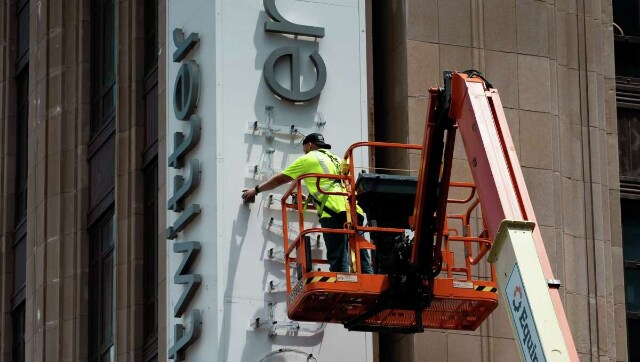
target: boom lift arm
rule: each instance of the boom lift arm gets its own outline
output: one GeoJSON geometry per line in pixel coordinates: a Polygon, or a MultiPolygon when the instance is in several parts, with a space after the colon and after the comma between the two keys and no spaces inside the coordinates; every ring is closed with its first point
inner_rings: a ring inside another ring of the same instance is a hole
{"type": "Polygon", "coordinates": [[[409,145],[374,142],[361,142],[351,146],[344,156],[344,175],[302,175],[282,198],[283,229],[289,317],[295,320],[343,323],[350,330],[414,333],[429,328],[475,330],[497,306],[498,287],[512,323],[523,361],[563,360],[579,361],[558,291],[559,282],[554,279],[520,168],[498,93],[477,71],[446,72],[444,88],[431,88],[423,145],[409,145]],[[323,192],[346,197],[349,201],[352,223],[344,229],[305,228],[301,181],[309,177],[315,178],[318,186],[321,178],[339,179],[345,186],[346,192],[323,192]],[[418,177],[370,174],[363,173],[355,180],[353,153],[359,147],[391,148],[422,151],[418,177]],[[310,240],[311,234],[320,232],[346,234],[355,260],[353,273],[334,273],[313,268],[328,261],[313,256],[310,240]],[[455,136],[458,131],[461,135],[475,184],[450,181],[455,136]],[[360,274],[360,252],[362,248],[375,249],[374,266],[377,274],[360,274]],[[293,243],[289,243],[287,210],[297,210],[299,234],[293,243]],[[471,215],[481,205],[482,230],[478,236],[472,236],[471,215]],[[464,267],[456,266],[452,243],[462,243],[464,247],[464,267]],[[476,265],[489,253],[489,278],[476,275],[476,265]],[[367,213],[368,225],[358,225],[356,212],[356,199],[367,213]],[[470,190],[470,197],[452,200],[449,188],[470,190]],[[468,207],[464,213],[450,214],[451,205],[468,207]],[[361,235],[369,232],[375,246],[370,246],[361,235]],[[413,229],[413,238],[405,237],[405,229],[413,229]],[[455,229],[451,224],[456,221],[462,222],[461,229],[455,229]],[[296,195],[292,202],[287,201],[290,195],[296,195]]]}
{"type": "Polygon", "coordinates": [[[536,220],[498,93],[480,75],[453,73],[451,81],[451,104],[449,115],[458,126],[482,206],[484,219],[490,236],[494,243],[488,260],[495,265],[499,283],[524,360],[566,360],[577,361],[578,357],[558,291],[559,283],[554,277],[539,229],[535,227],[536,220]]]}

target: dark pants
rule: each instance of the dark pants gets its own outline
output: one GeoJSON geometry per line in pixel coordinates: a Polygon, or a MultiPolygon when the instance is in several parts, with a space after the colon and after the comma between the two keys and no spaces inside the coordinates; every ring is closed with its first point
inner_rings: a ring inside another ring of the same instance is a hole
{"type": "MultiPolygon", "coordinates": [[[[323,235],[327,251],[327,256],[330,266],[329,270],[333,272],[342,272],[349,273],[349,267],[348,236],[344,234],[324,233],[323,235]]],[[[320,219],[320,223],[323,228],[339,229],[343,229],[346,221],[346,212],[341,212],[335,216],[322,218],[320,219]]],[[[365,249],[360,249],[361,269],[363,274],[371,274],[373,273],[369,251],[365,249]]],[[[358,220],[361,225],[363,217],[359,215],[358,220]]]]}

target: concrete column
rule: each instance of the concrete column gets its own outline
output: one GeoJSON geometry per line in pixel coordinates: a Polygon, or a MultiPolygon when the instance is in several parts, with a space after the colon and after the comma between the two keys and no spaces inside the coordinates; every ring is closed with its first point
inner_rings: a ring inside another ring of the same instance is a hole
{"type": "MultiPolygon", "coordinates": [[[[583,359],[627,361],[619,204],[619,189],[611,1],[457,0],[401,0],[388,5],[384,24],[373,24],[388,29],[385,36],[373,40],[381,43],[390,61],[374,63],[385,70],[377,74],[389,74],[389,84],[384,89],[382,112],[376,110],[377,124],[382,123],[391,129],[375,134],[378,140],[407,140],[412,143],[421,143],[426,113],[428,88],[442,84],[442,71],[474,68],[482,71],[499,91],[552,267],[557,278],[561,279],[564,304],[579,354],[583,359]]],[[[428,357],[444,360],[514,360],[517,350],[506,313],[500,308],[474,333],[430,332],[414,336],[415,358],[428,357]]],[[[467,163],[461,143],[457,141],[452,180],[470,181],[467,163]]],[[[418,156],[410,156],[409,168],[418,167],[418,156]]],[[[383,161],[393,163],[402,162],[397,158],[383,161]]]]}

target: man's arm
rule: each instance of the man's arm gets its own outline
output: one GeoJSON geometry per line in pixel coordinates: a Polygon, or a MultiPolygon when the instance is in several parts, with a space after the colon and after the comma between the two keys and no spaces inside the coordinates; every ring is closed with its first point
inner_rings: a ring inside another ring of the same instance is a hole
{"type": "Polygon", "coordinates": [[[288,183],[294,179],[282,173],[279,173],[256,187],[259,189],[257,191],[255,187],[254,188],[244,189],[241,191],[243,192],[242,196],[244,203],[248,203],[253,202],[258,192],[268,191],[273,189],[279,186],[288,183]]]}

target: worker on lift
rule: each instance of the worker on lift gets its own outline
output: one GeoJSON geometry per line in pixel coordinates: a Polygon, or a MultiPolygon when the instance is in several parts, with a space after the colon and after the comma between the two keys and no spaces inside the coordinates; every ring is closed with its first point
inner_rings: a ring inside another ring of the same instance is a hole
{"type": "MultiPolygon", "coordinates": [[[[304,154],[298,158],[282,172],[253,188],[243,189],[242,197],[245,203],[251,203],[255,201],[255,196],[262,191],[267,191],[292,181],[305,174],[325,174],[340,175],[340,158],[328,151],[332,146],[326,143],[322,134],[316,133],[311,133],[304,138],[302,142],[304,154]]],[[[347,210],[348,204],[345,196],[323,194],[316,188],[316,178],[304,178],[305,184],[318,212],[320,225],[324,228],[343,229],[347,219],[347,210]]],[[[349,264],[347,234],[324,233],[323,235],[327,251],[327,258],[329,262],[331,272],[349,272],[349,264]]],[[[320,186],[323,191],[336,192],[346,192],[340,180],[326,178],[320,180],[320,186]]],[[[364,274],[372,274],[370,255],[366,249],[361,249],[361,269],[364,274]]],[[[358,223],[362,224],[364,220],[363,212],[358,206],[358,223]]]]}

